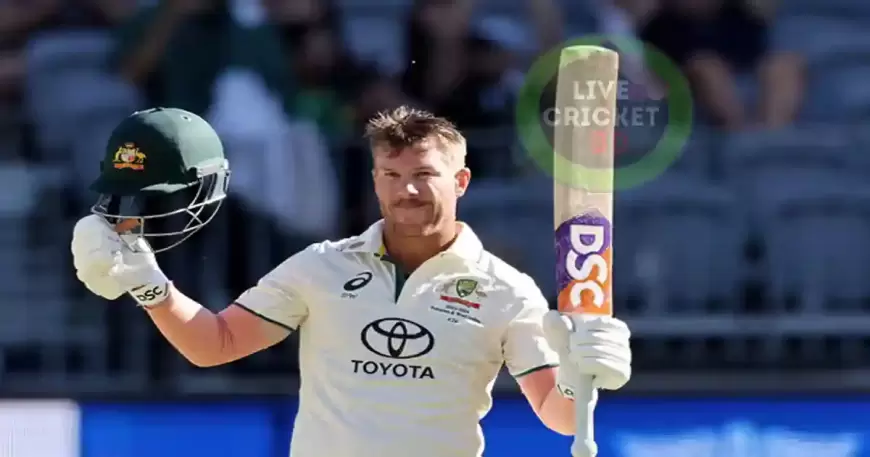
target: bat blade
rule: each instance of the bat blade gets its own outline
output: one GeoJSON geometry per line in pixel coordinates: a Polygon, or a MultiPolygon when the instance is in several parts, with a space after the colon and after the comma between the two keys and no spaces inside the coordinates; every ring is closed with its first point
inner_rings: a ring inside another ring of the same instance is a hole
{"type": "MultiPolygon", "coordinates": [[[[614,130],[617,117],[616,102],[618,90],[618,55],[615,51],[595,46],[575,46],[562,49],[557,85],[556,112],[558,119],[554,132],[554,167],[571,167],[570,180],[564,179],[565,173],[554,169],[554,221],[557,262],[556,273],[559,312],[579,320],[588,315],[612,315],[612,237],[614,166],[614,130]]],[[[596,457],[597,451],[594,436],[594,411],[598,397],[591,377],[580,380],[575,393],[576,432],[571,451],[573,457],[596,457]]]]}

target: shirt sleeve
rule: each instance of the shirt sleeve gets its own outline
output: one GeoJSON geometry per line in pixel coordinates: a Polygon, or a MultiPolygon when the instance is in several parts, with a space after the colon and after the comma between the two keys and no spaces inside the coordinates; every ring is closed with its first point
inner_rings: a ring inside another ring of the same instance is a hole
{"type": "Polygon", "coordinates": [[[267,321],[293,331],[297,330],[307,317],[309,310],[305,292],[308,287],[308,282],[306,274],[315,254],[311,247],[292,256],[266,275],[255,285],[240,295],[235,304],[267,321]]]}
{"type": "Polygon", "coordinates": [[[506,366],[511,375],[518,378],[541,369],[558,366],[559,362],[558,354],[552,349],[546,340],[543,330],[543,317],[549,310],[549,305],[541,292],[529,277],[528,282],[520,291],[519,296],[518,310],[508,324],[503,343],[503,354],[506,366]]]}

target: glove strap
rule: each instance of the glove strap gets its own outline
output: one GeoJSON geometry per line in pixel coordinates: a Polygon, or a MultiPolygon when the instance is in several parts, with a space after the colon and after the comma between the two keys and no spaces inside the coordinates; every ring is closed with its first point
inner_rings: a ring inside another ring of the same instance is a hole
{"type": "Polygon", "coordinates": [[[557,383],[556,387],[562,396],[571,400],[575,400],[575,388],[561,383],[557,383]]]}
{"type": "Polygon", "coordinates": [[[128,291],[130,295],[137,303],[140,307],[147,308],[152,308],[161,304],[168,298],[171,287],[171,283],[165,275],[159,269],[153,271],[150,280],[143,285],[133,288],[128,291]]]}

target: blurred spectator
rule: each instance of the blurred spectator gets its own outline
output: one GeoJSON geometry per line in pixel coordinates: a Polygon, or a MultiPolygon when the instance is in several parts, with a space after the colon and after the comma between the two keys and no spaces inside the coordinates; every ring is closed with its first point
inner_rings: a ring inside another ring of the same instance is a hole
{"type": "MultiPolygon", "coordinates": [[[[529,0],[530,14],[537,36],[530,36],[526,28],[512,19],[501,17],[485,17],[477,21],[472,20],[473,0],[418,0],[412,10],[407,27],[406,50],[408,65],[402,76],[402,86],[405,92],[455,122],[464,130],[511,126],[513,119],[516,93],[522,83],[522,70],[528,57],[557,43],[561,38],[561,21],[552,2],[545,0],[529,0]]],[[[502,132],[482,140],[484,151],[472,151],[469,155],[469,166],[478,177],[501,175],[513,167],[505,165],[513,161],[508,139],[513,137],[512,133],[502,132]]]]}
{"type": "Polygon", "coordinates": [[[465,73],[451,91],[440,102],[439,111],[459,125],[472,128],[500,126],[509,124],[513,118],[515,96],[522,84],[523,75],[518,69],[518,58],[523,49],[523,43],[528,41],[524,28],[512,21],[501,18],[487,18],[476,24],[470,31],[465,52],[465,73]]]}
{"type": "Polygon", "coordinates": [[[465,75],[466,54],[471,17],[471,0],[417,0],[411,13],[406,33],[405,52],[408,65],[403,75],[402,84],[405,91],[416,98],[432,106],[437,106],[444,100],[465,75]]]}
{"type": "MultiPolygon", "coordinates": [[[[553,2],[546,0],[528,0],[529,16],[535,35],[531,37],[523,26],[511,19],[505,18],[486,17],[478,21],[472,21],[473,0],[417,0],[413,8],[408,22],[405,49],[408,66],[403,75],[402,83],[405,91],[435,108],[441,106],[465,79],[499,80],[503,73],[515,67],[517,58],[524,59],[557,44],[562,38],[561,19],[553,2]]],[[[472,97],[470,103],[477,103],[476,97],[472,97]]]]}
{"type": "Polygon", "coordinates": [[[20,95],[21,86],[24,73],[24,59],[21,53],[22,47],[30,33],[34,30],[48,17],[52,14],[56,6],[57,0],[1,0],[0,5],[0,97],[7,102],[20,95]]]}
{"type": "Polygon", "coordinates": [[[3,159],[31,155],[22,150],[22,140],[23,120],[20,115],[21,111],[21,98],[25,72],[25,60],[22,49],[29,32],[35,29],[52,11],[54,6],[52,0],[33,0],[29,1],[13,0],[0,0],[0,146],[3,159]]]}
{"type": "Polygon", "coordinates": [[[25,4],[30,3],[49,5],[48,13],[38,25],[38,30],[64,30],[87,29],[105,29],[116,25],[135,10],[137,5],[137,0],[67,0],[63,1],[53,0],[39,0],[35,2],[26,1],[25,4]]]}
{"type": "Polygon", "coordinates": [[[628,76],[631,81],[649,86],[655,82],[645,67],[643,52],[643,45],[639,41],[639,31],[657,8],[658,0],[596,0],[592,2],[596,25],[596,32],[611,37],[618,37],[622,41],[617,45],[620,52],[620,73],[624,76],[628,76]]]}
{"type": "Polygon", "coordinates": [[[32,142],[40,152],[36,156],[46,165],[68,167],[71,185],[79,189],[92,178],[97,169],[94,165],[100,150],[114,124],[139,105],[135,91],[115,77],[108,68],[107,62],[112,46],[112,30],[136,10],[136,0],[40,0],[32,3],[22,2],[35,15],[30,23],[26,43],[23,49],[25,64],[23,79],[22,107],[33,130],[32,142]],[[78,119],[74,126],[69,122],[70,118],[78,119]]]}
{"type": "Polygon", "coordinates": [[[13,50],[9,49],[4,49],[2,54],[0,54],[0,100],[7,103],[11,101],[19,95],[24,71],[24,63],[21,55],[13,50]]]}
{"type": "Polygon", "coordinates": [[[304,30],[296,43],[285,43],[288,54],[285,58],[292,69],[292,93],[288,108],[289,115],[314,121],[331,144],[343,144],[345,138],[350,132],[350,122],[349,103],[358,87],[360,72],[359,65],[353,61],[346,51],[336,29],[332,26],[324,24],[310,26],[304,30]]]}
{"type": "Polygon", "coordinates": [[[337,33],[339,20],[338,10],[332,2],[324,0],[234,0],[233,14],[236,25],[229,41],[231,47],[228,68],[250,70],[279,102],[286,116],[314,121],[329,139],[342,143],[348,128],[347,110],[343,108],[351,91],[355,65],[348,56],[341,36],[337,33]]]}
{"type": "Polygon", "coordinates": [[[761,7],[765,2],[748,2],[744,0],[665,0],[643,29],[642,37],[678,62],[685,70],[693,85],[696,98],[704,112],[717,125],[730,130],[756,126],[774,128],[790,124],[798,113],[804,92],[804,70],[802,57],[793,53],[781,52],[771,46],[769,34],[772,17],[770,9],[761,7]],[[747,108],[741,88],[749,78],[758,89],[757,109],[747,108]]]}
{"type": "Polygon", "coordinates": [[[311,26],[320,26],[337,27],[339,23],[339,11],[336,5],[331,0],[260,0],[270,20],[279,27],[285,42],[298,42],[311,26]]]}
{"type": "Polygon", "coordinates": [[[69,29],[98,29],[114,26],[135,8],[137,0],[0,0],[0,40],[4,47],[12,44],[21,46],[35,33],[46,30],[69,29]]]}
{"type": "Polygon", "coordinates": [[[145,93],[150,105],[173,106],[201,114],[211,105],[211,88],[217,76],[226,64],[227,44],[232,22],[225,0],[161,0],[157,5],[142,9],[119,29],[116,62],[118,70],[127,80],[137,85],[145,93]]]}
{"type": "MultiPolygon", "coordinates": [[[[233,236],[245,236],[256,233],[270,260],[277,263],[290,252],[300,249],[314,240],[336,236],[339,231],[340,193],[339,170],[343,168],[339,151],[351,130],[350,105],[356,85],[357,64],[348,57],[337,29],[337,11],[331,3],[324,1],[267,0],[262,2],[262,20],[252,20],[261,13],[234,14],[236,23],[230,41],[229,65],[220,73],[213,87],[214,99],[207,116],[221,135],[233,165],[232,194],[244,208],[242,216],[250,222],[232,226],[233,236]],[[289,248],[268,249],[269,245],[289,248]]],[[[239,256],[250,257],[252,249],[242,249],[239,256]]],[[[249,277],[254,278],[264,271],[258,271],[249,277]]]]}
{"type": "Polygon", "coordinates": [[[612,35],[632,35],[636,33],[638,25],[643,23],[655,12],[659,5],[660,0],[598,0],[594,2],[599,14],[599,20],[601,23],[603,31],[612,35]]]}

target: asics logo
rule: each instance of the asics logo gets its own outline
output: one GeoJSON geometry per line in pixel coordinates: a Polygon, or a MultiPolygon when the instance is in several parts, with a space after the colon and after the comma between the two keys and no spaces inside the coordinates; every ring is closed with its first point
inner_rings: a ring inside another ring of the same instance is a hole
{"type": "Polygon", "coordinates": [[[364,287],[372,280],[373,276],[372,272],[364,272],[360,273],[352,278],[343,285],[343,289],[348,292],[352,292],[360,289],[364,287]]]}

